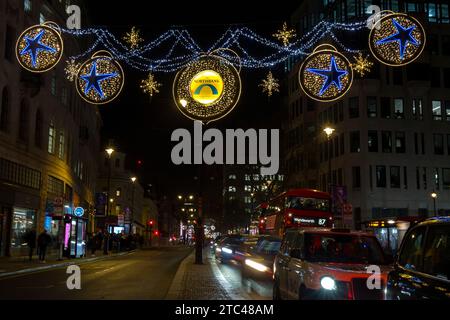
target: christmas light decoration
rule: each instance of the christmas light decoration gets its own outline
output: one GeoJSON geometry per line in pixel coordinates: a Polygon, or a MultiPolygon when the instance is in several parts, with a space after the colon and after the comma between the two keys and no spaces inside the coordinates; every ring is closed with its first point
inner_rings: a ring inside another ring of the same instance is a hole
{"type": "Polygon", "coordinates": [[[44,24],[32,26],[24,31],[19,37],[16,44],[16,56],[19,63],[23,68],[29,71],[39,73],[45,72],[53,68],[59,61],[63,53],[63,41],[61,36],[61,32],[58,25],[52,22],[45,22],[44,24]]]}
{"type": "Polygon", "coordinates": [[[278,30],[277,33],[273,34],[274,37],[282,42],[285,47],[289,45],[290,41],[290,39],[296,37],[296,33],[294,29],[292,29],[288,30],[287,24],[285,21],[283,24],[282,30],[278,30]]]}
{"type": "Polygon", "coordinates": [[[307,57],[300,67],[299,76],[300,85],[305,94],[315,100],[323,102],[328,102],[336,100],[342,97],[351,88],[353,77],[353,71],[350,63],[344,55],[338,52],[336,48],[330,45],[326,44],[317,47],[311,55],[307,57]]]}
{"type": "Polygon", "coordinates": [[[126,33],[126,34],[123,38],[124,41],[129,45],[131,49],[136,49],[138,46],[139,48],[140,43],[144,41],[141,37],[140,34],[140,30],[137,29],[133,26],[130,32],[126,33]]]}
{"type": "Polygon", "coordinates": [[[72,82],[76,79],[78,72],[79,69],[81,65],[80,63],[76,63],[75,60],[71,59],[73,60],[66,61],[66,65],[65,69],[66,79],[72,82]]]}
{"type": "Polygon", "coordinates": [[[291,58],[299,59],[310,54],[315,45],[322,39],[327,36],[331,37],[337,44],[341,50],[350,53],[359,53],[359,48],[349,48],[339,40],[336,31],[341,37],[366,28],[366,20],[358,22],[350,23],[336,23],[321,21],[309,32],[287,46],[260,35],[246,27],[230,28],[207,50],[202,50],[186,29],[171,29],[163,33],[153,40],[134,48],[125,45],[114,36],[111,32],[104,28],[92,28],[77,30],[62,29],[63,33],[76,37],[87,37],[95,39],[92,45],[86,51],[69,58],[78,61],[89,56],[99,47],[106,48],[112,55],[115,60],[125,63],[137,70],[147,72],[175,72],[190,62],[199,58],[205,51],[208,55],[218,48],[226,48],[236,50],[241,57],[239,61],[233,56],[224,51],[217,54],[229,61],[236,66],[240,65],[246,68],[270,68],[291,58]],[[163,46],[170,48],[166,55],[156,58],[151,55],[163,46]],[[264,52],[264,56],[256,56],[249,54],[250,45],[253,52],[264,52]],[[178,55],[173,55],[175,46],[184,51],[177,50],[178,55]]]}
{"type": "Polygon", "coordinates": [[[124,74],[122,68],[118,62],[114,60],[109,52],[105,51],[98,51],[90,59],[81,65],[77,74],[76,85],[77,91],[82,98],[89,103],[94,104],[104,104],[112,101],[118,96],[122,89],[124,82],[124,74]]]}
{"type": "Polygon", "coordinates": [[[418,58],[425,47],[426,37],[424,29],[420,23],[414,18],[402,13],[397,13],[387,12],[379,19],[370,33],[369,38],[369,47],[374,57],[382,63],[391,66],[402,66],[410,63],[418,58]]]}
{"type": "Polygon", "coordinates": [[[162,85],[156,81],[153,74],[151,73],[149,73],[146,79],[142,80],[141,83],[140,87],[143,91],[144,93],[148,93],[150,96],[151,98],[154,94],[155,93],[159,93],[159,87],[163,86],[162,85]]]}
{"type": "Polygon", "coordinates": [[[193,120],[199,120],[205,123],[217,120],[225,116],[234,109],[239,100],[241,92],[241,81],[238,70],[227,60],[216,55],[211,54],[209,55],[204,55],[191,62],[178,72],[174,80],[173,89],[173,97],[178,109],[187,117],[193,120]]]}
{"type": "Polygon", "coordinates": [[[358,54],[359,55],[354,57],[355,62],[351,64],[352,67],[354,71],[358,73],[361,77],[364,77],[366,73],[370,72],[373,65],[373,61],[372,63],[368,58],[368,56],[364,57],[363,57],[362,53],[358,53],[358,54]]]}
{"type": "Polygon", "coordinates": [[[272,73],[270,70],[266,78],[267,79],[263,79],[261,84],[260,85],[263,89],[263,93],[266,92],[267,92],[268,97],[271,97],[274,91],[275,92],[279,92],[279,84],[277,79],[273,77],[272,73]]]}

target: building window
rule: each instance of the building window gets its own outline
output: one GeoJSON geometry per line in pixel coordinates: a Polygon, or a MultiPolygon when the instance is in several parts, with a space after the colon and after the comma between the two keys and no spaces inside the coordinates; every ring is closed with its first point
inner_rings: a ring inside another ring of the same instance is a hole
{"type": "Polygon", "coordinates": [[[24,0],[24,11],[28,13],[32,11],[32,1],[30,0],[24,0]]]}
{"type": "Polygon", "coordinates": [[[376,187],[379,188],[386,188],[386,167],[384,166],[376,166],[376,187]]]}
{"type": "Polygon", "coordinates": [[[360,167],[352,167],[352,185],[353,189],[359,189],[361,186],[361,176],[360,167]]]}
{"type": "Polygon", "coordinates": [[[0,158],[0,180],[6,181],[12,183],[23,186],[39,190],[41,185],[41,173],[38,171],[8,160],[0,158]]]}
{"type": "Polygon", "coordinates": [[[353,97],[349,98],[349,118],[358,118],[359,116],[359,97],[353,97]]]}
{"type": "Polygon", "coordinates": [[[375,97],[367,97],[367,109],[368,117],[371,118],[376,118],[377,116],[377,98],[375,97]]]}
{"type": "Polygon", "coordinates": [[[247,204],[251,204],[252,202],[252,198],[247,196],[245,197],[244,198],[244,203],[247,204]]]}
{"type": "Polygon", "coordinates": [[[234,186],[229,186],[228,188],[228,192],[236,192],[236,187],[234,186]]]}
{"type": "Polygon", "coordinates": [[[65,135],[63,130],[61,130],[59,134],[58,149],[58,156],[60,159],[64,159],[65,151],[65,135]]]}
{"type": "Polygon", "coordinates": [[[244,191],[249,192],[253,191],[252,190],[252,186],[248,185],[245,185],[244,187],[244,191]]]}
{"type": "Polygon", "coordinates": [[[394,117],[397,119],[404,119],[404,102],[403,98],[397,98],[395,99],[394,100],[394,117]]]}
{"type": "Polygon", "coordinates": [[[56,80],[56,74],[53,74],[51,78],[51,93],[54,97],[55,96],[57,95],[56,80]]]}
{"type": "Polygon", "coordinates": [[[350,132],[350,152],[355,153],[359,153],[360,151],[360,132],[358,131],[352,131],[354,132],[350,132]]]}
{"type": "Polygon", "coordinates": [[[65,87],[64,86],[61,90],[61,102],[63,105],[67,105],[68,101],[68,97],[67,88],[65,87]]]}
{"type": "Polygon", "coordinates": [[[413,119],[418,120],[423,120],[423,104],[422,99],[412,99],[412,109],[413,119]]]}
{"type": "Polygon", "coordinates": [[[244,180],[247,181],[251,181],[251,175],[247,174],[245,174],[244,180]]]}
{"type": "Polygon", "coordinates": [[[442,171],[442,177],[443,189],[445,190],[449,190],[450,188],[450,168],[443,168],[442,171]]]}
{"type": "Polygon", "coordinates": [[[391,111],[390,98],[388,97],[382,97],[381,99],[380,110],[380,114],[381,118],[390,119],[391,117],[391,111]]]}
{"type": "Polygon", "coordinates": [[[117,188],[116,191],[116,197],[120,197],[121,195],[121,188],[117,188]]]}
{"type": "Polygon", "coordinates": [[[121,213],[121,205],[119,204],[118,203],[115,207],[115,215],[120,215],[121,213]]]}
{"type": "Polygon", "coordinates": [[[35,124],[35,136],[34,134],[35,142],[35,146],[39,148],[43,147],[42,146],[42,135],[43,123],[42,114],[40,109],[38,109],[36,113],[35,124]]]}
{"type": "Polygon", "coordinates": [[[446,121],[450,121],[450,102],[449,100],[445,100],[447,101],[444,101],[444,111],[445,119],[446,121]]]}
{"type": "Polygon", "coordinates": [[[254,174],[253,176],[253,180],[255,181],[259,181],[260,180],[260,176],[258,174],[254,174]]]}
{"type": "Polygon", "coordinates": [[[439,172],[439,168],[434,168],[433,179],[434,177],[435,190],[439,190],[440,186],[440,179],[439,172]]]}
{"type": "Polygon", "coordinates": [[[423,167],[422,169],[422,173],[423,187],[425,191],[427,188],[427,168],[423,167]]]}
{"type": "Polygon", "coordinates": [[[376,131],[368,131],[368,151],[371,152],[378,152],[378,132],[376,131]]]}
{"type": "Polygon", "coordinates": [[[48,151],[50,154],[54,154],[55,152],[55,142],[56,134],[54,125],[52,121],[51,121],[49,125],[48,138],[48,151]]]}
{"type": "Polygon", "coordinates": [[[8,126],[9,118],[8,120],[9,114],[9,95],[8,88],[4,87],[2,92],[2,96],[0,108],[0,130],[6,132],[8,131],[8,126]]]}
{"type": "MultiPolygon", "coordinates": [[[[345,142],[344,133],[341,133],[340,136],[340,154],[343,155],[345,154],[345,142]]],[[[450,143],[449,144],[450,146],[450,143]]]]}
{"type": "Polygon", "coordinates": [[[435,100],[432,101],[432,106],[433,120],[442,120],[442,116],[441,101],[435,100]]]}
{"type": "Polygon", "coordinates": [[[400,167],[398,166],[391,166],[390,169],[390,187],[393,188],[400,188],[400,167]]]}
{"type": "Polygon", "coordinates": [[[228,178],[230,180],[236,180],[237,176],[236,178],[236,175],[232,174],[233,175],[229,175],[228,178]]]}
{"type": "Polygon", "coordinates": [[[16,36],[15,33],[15,29],[14,29],[8,25],[7,24],[6,31],[4,51],[4,55],[5,59],[9,61],[13,61],[13,59],[15,44],[14,46],[16,36]]]}
{"type": "Polygon", "coordinates": [[[419,191],[420,189],[420,168],[418,167],[416,167],[416,187],[419,191]]]}
{"type": "Polygon", "coordinates": [[[421,133],[421,145],[422,155],[425,155],[425,137],[424,133],[421,133]]]}
{"type": "Polygon", "coordinates": [[[382,140],[382,152],[385,153],[391,153],[392,151],[392,133],[389,131],[383,131],[381,132],[382,140]]]}
{"type": "Polygon", "coordinates": [[[406,148],[405,133],[403,132],[396,132],[395,135],[395,147],[396,153],[404,153],[406,152],[406,148]]]}
{"type": "Polygon", "coordinates": [[[447,134],[447,154],[450,155],[450,134],[447,134]]]}
{"type": "Polygon", "coordinates": [[[29,108],[28,103],[24,100],[22,100],[20,109],[19,122],[19,140],[23,142],[28,142],[29,131],[29,108]]]}
{"type": "Polygon", "coordinates": [[[403,167],[403,174],[404,188],[405,190],[408,189],[408,180],[407,167],[405,167],[407,166],[403,167]]]}
{"type": "Polygon", "coordinates": [[[443,135],[441,134],[433,134],[434,152],[434,154],[439,155],[443,155],[444,153],[443,135]]]}
{"type": "Polygon", "coordinates": [[[64,194],[64,182],[61,180],[57,178],[52,176],[48,176],[48,183],[47,192],[57,196],[63,196],[64,194]]]}

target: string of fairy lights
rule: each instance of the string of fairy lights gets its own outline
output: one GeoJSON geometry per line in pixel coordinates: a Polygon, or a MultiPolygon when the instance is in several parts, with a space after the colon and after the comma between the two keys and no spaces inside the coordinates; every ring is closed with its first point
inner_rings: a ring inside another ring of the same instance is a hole
{"type": "MultiPolygon", "coordinates": [[[[40,73],[48,71],[58,63],[63,55],[64,43],[63,35],[92,43],[87,49],[68,58],[65,68],[66,78],[74,83],[80,97],[91,104],[106,104],[115,99],[121,92],[125,79],[122,64],[147,73],[147,77],[141,80],[140,89],[151,97],[158,93],[162,84],[156,80],[155,73],[168,73],[177,72],[173,86],[173,96],[177,108],[188,118],[205,122],[217,120],[227,115],[238,103],[241,93],[240,69],[269,69],[266,77],[259,85],[269,98],[281,88],[271,69],[283,63],[303,60],[298,72],[299,85],[307,97],[322,102],[330,102],[342,98],[352,87],[354,72],[363,77],[372,70],[373,63],[361,48],[351,48],[340,39],[354,38],[354,32],[361,32],[367,28],[368,22],[340,23],[321,21],[308,32],[298,37],[295,30],[286,23],[269,37],[261,35],[247,27],[230,27],[206,50],[197,43],[187,29],[173,28],[162,33],[152,40],[145,42],[141,30],[133,27],[119,38],[106,28],[90,28],[78,30],[63,29],[51,21],[27,28],[19,37],[16,46],[17,59],[23,68],[29,71],[40,73]]],[[[420,56],[425,46],[426,38],[425,31],[419,21],[406,14],[386,11],[380,13],[380,17],[368,33],[368,42],[371,55],[382,64],[394,67],[400,67],[412,62],[420,56]]]]}

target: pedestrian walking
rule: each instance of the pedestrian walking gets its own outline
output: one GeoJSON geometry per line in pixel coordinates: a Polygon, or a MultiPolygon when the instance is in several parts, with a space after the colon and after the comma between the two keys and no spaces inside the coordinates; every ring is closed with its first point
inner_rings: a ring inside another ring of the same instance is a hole
{"type": "Polygon", "coordinates": [[[26,242],[29,249],[29,261],[32,261],[32,257],[34,252],[34,250],[36,247],[36,233],[35,229],[31,229],[27,231],[24,236],[24,241],[26,242]]]}
{"type": "Polygon", "coordinates": [[[43,229],[45,230],[39,235],[37,240],[39,251],[39,261],[42,261],[40,262],[45,263],[46,261],[45,262],[46,251],[48,246],[51,242],[51,238],[49,234],[48,235],[47,230],[43,229]]]}

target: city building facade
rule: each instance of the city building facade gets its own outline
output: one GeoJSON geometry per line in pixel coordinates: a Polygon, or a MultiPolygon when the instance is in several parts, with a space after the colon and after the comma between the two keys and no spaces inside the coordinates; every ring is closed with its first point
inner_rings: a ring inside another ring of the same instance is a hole
{"type": "Polygon", "coordinates": [[[65,78],[64,69],[65,62],[71,54],[79,52],[78,44],[70,39],[65,39],[64,54],[60,62],[54,69],[42,74],[35,74],[21,68],[16,59],[15,48],[16,41],[22,31],[31,26],[50,20],[65,26],[67,1],[17,0],[5,0],[0,2],[0,202],[0,256],[23,255],[27,248],[23,237],[27,230],[35,229],[38,234],[46,229],[53,238],[52,248],[58,248],[60,254],[77,257],[84,255],[86,234],[93,229],[94,193],[97,169],[97,159],[101,121],[97,108],[84,102],[77,95],[74,85],[65,78]],[[75,208],[79,208],[77,212],[80,217],[73,215],[75,208]]]}
{"type": "MultiPolygon", "coordinates": [[[[292,16],[292,24],[296,26],[299,35],[306,33],[320,21],[348,22],[366,20],[371,13],[366,13],[368,5],[378,5],[380,9],[406,13],[418,19],[426,30],[427,44],[420,58],[405,67],[391,67],[383,65],[371,57],[367,45],[368,29],[346,37],[346,46],[364,50],[374,64],[370,73],[362,78],[356,74],[352,88],[342,99],[332,103],[319,103],[308,98],[302,93],[298,83],[298,72],[301,61],[291,60],[287,63],[289,89],[286,119],[284,124],[286,153],[285,166],[288,178],[286,182],[289,187],[303,187],[330,190],[330,186],[342,186],[353,209],[347,225],[358,229],[370,226],[393,225],[402,220],[408,221],[429,216],[450,214],[450,35],[449,10],[447,1],[395,1],[326,0],[322,1],[305,1],[292,16]],[[323,130],[326,126],[336,129],[329,139],[323,130]]],[[[337,44],[331,39],[324,39],[321,43],[337,44]]],[[[353,55],[344,52],[352,62],[353,55]]],[[[390,244],[395,247],[397,243],[390,244]]]]}

